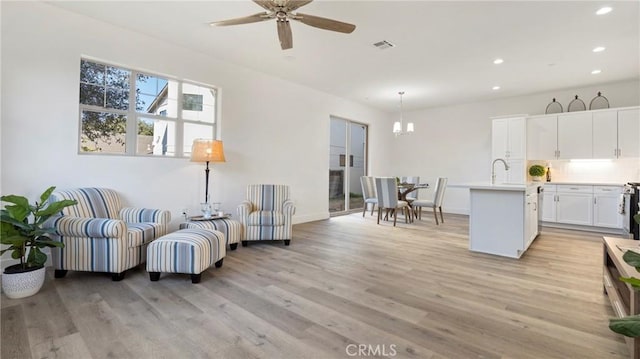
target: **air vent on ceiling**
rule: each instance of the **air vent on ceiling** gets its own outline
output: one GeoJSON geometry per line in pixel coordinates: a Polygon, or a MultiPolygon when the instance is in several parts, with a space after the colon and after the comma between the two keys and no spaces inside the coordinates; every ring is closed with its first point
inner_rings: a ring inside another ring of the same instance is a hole
{"type": "Polygon", "coordinates": [[[372,44],[377,48],[382,50],[391,48],[395,46],[395,45],[385,40],[383,40],[372,44]]]}

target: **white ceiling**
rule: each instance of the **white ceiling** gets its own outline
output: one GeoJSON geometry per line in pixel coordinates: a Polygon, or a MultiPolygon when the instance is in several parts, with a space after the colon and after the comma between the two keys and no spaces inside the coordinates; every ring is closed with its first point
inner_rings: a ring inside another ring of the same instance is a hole
{"type": "Polygon", "coordinates": [[[514,1],[496,2],[474,1],[340,1],[318,0],[299,9],[303,13],[330,18],[355,24],[357,29],[351,34],[336,33],[293,22],[293,50],[280,50],[275,21],[224,27],[209,27],[208,22],[251,15],[263,11],[257,4],[248,1],[142,1],[138,2],[92,1],[53,1],[53,5],[177,44],[215,57],[387,111],[396,111],[399,103],[398,91],[405,91],[403,108],[407,110],[493,99],[640,77],[640,1],[514,1]],[[397,47],[380,51],[371,44],[385,39],[397,47]],[[614,8],[610,14],[599,16],[594,13],[605,4],[614,8]],[[597,46],[607,47],[603,53],[591,52],[597,46]],[[493,59],[504,58],[504,64],[494,66],[493,59]],[[597,75],[590,74],[595,68],[603,71],[597,75]],[[494,85],[502,86],[500,90],[492,91],[494,85]]]}

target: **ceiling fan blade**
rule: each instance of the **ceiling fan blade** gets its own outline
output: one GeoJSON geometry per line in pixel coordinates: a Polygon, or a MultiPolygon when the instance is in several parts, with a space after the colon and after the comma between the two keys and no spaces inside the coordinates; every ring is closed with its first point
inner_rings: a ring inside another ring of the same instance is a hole
{"type": "Polygon", "coordinates": [[[338,21],[316,16],[305,14],[300,13],[296,13],[295,16],[291,17],[293,19],[301,22],[307,25],[327,30],[339,32],[344,33],[350,33],[354,31],[356,27],[355,25],[338,21]]]}
{"type": "Polygon", "coordinates": [[[243,24],[258,22],[263,21],[270,20],[271,18],[268,13],[264,12],[244,17],[226,20],[219,21],[210,23],[211,26],[225,26],[243,24]]]}
{"type": "Polygon", "coordinates": [[[287,3],[287,8],[290,10],[288,11],[293,11],[312,2],[314,0],[289,0],[287,3]]]}
{"type": "Polygon", "coordinates": [[[274,4],[272,1],[268,0],[253,0],[253,2],[257,4],[266,10],[271,11],[275,10],[274,9],[274,4]]]}
{"type": "Polygon", "coordinates": [[[278,34],[282,50],[284,50],[292,48],[292,34],[290,25],[290,21],[277,21],[277,26],[278,34]]]}

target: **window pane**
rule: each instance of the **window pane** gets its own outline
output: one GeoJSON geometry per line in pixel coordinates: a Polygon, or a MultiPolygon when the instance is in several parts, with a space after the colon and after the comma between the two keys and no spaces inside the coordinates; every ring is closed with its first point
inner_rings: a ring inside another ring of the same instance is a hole
{"type": "Polygon", "coordinates": [[[184,123],[184,139],[183,152],[185,157],[189,157],[191,153],[191,149],[194,139],[199,138],[213,138],[213,125],[198,124],[184,123]]]}
{"type": "Polygon", "coordinates": [[[129,91],[125,90],[119,90],[111,88],[107,88],[106,103],[105,107],[107,108],[123,110],[128,110],[129,106],[129,91]]]}
{"type": "Polygon", "coordinates": [[[183,108],[182,115],[183,119],[187,120],[211,123],[215,123],[215,109],[216,93],[214,89],[209,88],[192,84],[184,83],[182,87],[183,97],[183,108]]]}
{"type": "Polygon", "coordinates": [[[151,75],[139,74],[136,80],[136,112],[146,113],[177,118],[177,96],[178,82],[151,75]]]}
{"type": "Polygon", "coordinates": [[[125,153],[126,145],[125,140],[127,116],[112,113],[88,111],[82,111],[81,118],[81,133],[80,146],[81,152],[118,153],[122,154],[125,153]]]}
{"type": "Polygon", "coordinates": [[[81,104],[98,106],[103,107],[104,105],[104,87],[89,84],[81,83],[80,86],[80,102],[81,104]]]}
{"type": "Polygon", "coordinates": [[[175,156],[175,122],[173,121],[158,120],[146,118],[138,118],[137,154],[141,155],[175,156]]]}
{"type": "Polygon", "coordinates": [[[113,87],[124,90],[128,90],[130,87],[130,76],[131,72],[127,70],[119,68],[107,66],[106,69],[106,86],[113,87]]]}
{"type": "Polygon", "coordinates": [[[183,94],[183,108],[184,110],[195,111],[202,111],[203,105],[203,100],[202,95],[194,94],[183,94]]]}
{"type": "Polygon", "coordinates": [[[104,85],[105,71],[105,66],[101,64],[94,63],[86,60],[81,60],[81,74],[80,81],[86,83],[96,84],[100,85],[104,85]]]}
{"type": "Polygon", "coordinates": [[[94,63],[86,60],[82,60],[81,65],[80,102],[82,104],[122,110],[128,110],[129,104],[128,93],[129,95],[129,80],[131,72],[125,69],[94,63]]]}

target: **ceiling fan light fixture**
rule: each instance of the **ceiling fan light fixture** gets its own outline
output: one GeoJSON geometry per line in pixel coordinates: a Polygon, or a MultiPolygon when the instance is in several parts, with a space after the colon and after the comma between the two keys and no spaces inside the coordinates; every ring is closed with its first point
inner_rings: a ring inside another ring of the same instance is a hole
{"type": "Polygon", "coordinates": [[[306,25],[321,29],[348,34],[354,31],[356,27],[355,25],[317,16],[296,12],[297,9],[312,2],[314,0],[254,0],[252,1],[267,11],[265,12],[239,18],[218,21],[210,23],[210,26],[227,26],[252,23],[275,19],[277,23],[278,35],[282,50],[284,50],[292,48],[292,37],[291,33],[290,20],[298,21],[306,25]]]}

